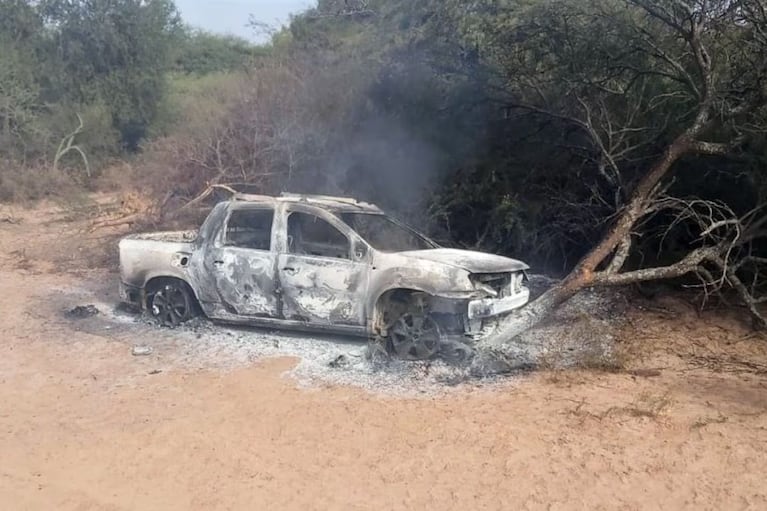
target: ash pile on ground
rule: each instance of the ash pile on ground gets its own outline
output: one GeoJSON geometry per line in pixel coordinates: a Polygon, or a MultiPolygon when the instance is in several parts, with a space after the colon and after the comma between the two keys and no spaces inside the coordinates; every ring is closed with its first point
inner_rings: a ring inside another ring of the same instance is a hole
{"type": "Polygon", "coordinates": [[[629,296],[627,291],[620,289],[593,289],[580,292],[556,311],[552,318],[540,325],[524,333],[504,347],[507,352],[510,348],[512,355],[518,350],[524,348],[524,353],[535,366],[555,369],[575,367],[600,368],[616,367],[620,365],[620,355],[616,349],[616,339],[625,317],[629,304],[629,296]]]}
{"type": "MultiPolygon", "coordinates": [[[[100,314],[76,322],[77,328],[102,333],[128,344],[126,354],[137,345],[149,347],[158,369],[170,370],[174,368],[227,370],[245,367],[263,359],[289,357],[299,359],[298,365],[287,374],[305,386],[328,385],[354,386],[379,394],[416,396],[440,393],[456,387],[467,388],[494,386],[510,382],[509,375],[517,375],[538,367],[553,368],[575,366],[611,366],[614,355],[614,333],[620,324],[627,301],[620,290],[593,290],[580,293],[559,310],[549,322],[507,343],[502,350],[476,352],[466,361],[458,362],[441,359],[417,362],[390,360],[361,340],[328,335],[300,334],[214,324],[204,319],[196,319],[176,329],[160,328],[143,316],[113,307],[115,302],[94,302],[100,314]]],[[[95,298],[78,293],[80,299],[95,298]]]]}
{"type": "Polygon", "coordinates": [[[353,386],[375,393],[404,396],[431,395],[459,385],[478,387],[500,384],[501,380],[497,375],[473,375],[471,366],[464,364],[453,364],[441,359],[412,362],[388,359],[359,339],[322,335],[293,334],[280,331],[268,331],[246,328],[228,328],[213,324],[205,320],[195,320],[172,333],[183,341],[177,347],[176,360],[185,366],[195,367],[202,361],[226,369],[246,366],[263,359],[289,357],[298,359],[298,364],[286,375],[293,378],[302,386],[332,385],[353,386]]]}
{"type": "Polygon", "coordinates": [[[182,344],[192,366],[200,360],[228,360],[238,365],[250,363],[264,358],[295,357],[300,361],[290,373],[301,385],[334,384],[361,387],[370,391],[398,394],[433,394],[455,387],[473,387],[494,386],[507,381],[509,376],[519,375],[539,367],[562,368],[577,366],[596,367],[611,367],[615,365],[615,333],[621,322],[627,301],[619,290],[589,290],[579,294],[562,307],[549,322],[524,334],[505,345],[502,350],[476,352],[466,361],[437,360],[414,362],[391,360],[364,342],[332,336],[301,335],[242,328],[230,329],[200,319],[176,331],[187,340],[182,344]]]}

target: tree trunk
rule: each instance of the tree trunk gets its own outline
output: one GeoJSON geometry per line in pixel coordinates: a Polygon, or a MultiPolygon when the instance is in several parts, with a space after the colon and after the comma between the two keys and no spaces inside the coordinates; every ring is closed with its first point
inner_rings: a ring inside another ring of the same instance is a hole
{"type": "Polygon", "coordinates": [[[525,307],[503,319],[496,331],[482,340],[482,344],[488,346],[501,346],[538,324],[551,314],[557,307],[575,295],[580,288],[576,289],[567,285],[566,280],[553,287],[525,307]]]}
{"type": "MultiPolygon", "coordinates": [[[[594,286],[609,283],[598,278],[597,271],[601,264],[614,254],[622,242],[630,239],[632,229],[636,222],[643,217],[652,200],[653,193],[660,182],[669,172],[676,161],[685,153],[690,150],[692,139],[689,133],[685,133],[674,140],[667,148],[661,157],[648,171],[636,187],[629,202],[622,210],[619,217],[597,246],[586,255],[565,279],[519,311],[502,320],[496,332],[483,340],[483,344],[492,346],[501,345],[534,326],[546,318],[559,306],[571,298],[581,290],[594,286]]],[[[614,271],[620,271],[620,266],[614,271]]]]}

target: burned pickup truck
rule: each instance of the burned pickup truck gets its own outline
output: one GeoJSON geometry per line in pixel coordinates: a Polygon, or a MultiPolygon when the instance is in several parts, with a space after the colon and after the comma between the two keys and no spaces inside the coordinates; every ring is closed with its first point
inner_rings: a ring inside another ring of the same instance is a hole
{"type": "Polygon", "coordinates": [[[173,327],[201,313],[214,320],[278,328],[324,331],[370,337],[380,340],[392,355],[405,359],[424,359],[436,355],[443,340],[454,335],[466,340],[480,334],[486,323],[527,303],[530,294],[525,285],[525,264],[516,260],[480,252],[443,248],[423,235],[383,213],[378,207],[348,198],[285,194],[279,197],[238,195],[215,206],[198,232],[176,232],[133,235],[120,241],[121,298],[147,310],[164,324],[173,327]]]}

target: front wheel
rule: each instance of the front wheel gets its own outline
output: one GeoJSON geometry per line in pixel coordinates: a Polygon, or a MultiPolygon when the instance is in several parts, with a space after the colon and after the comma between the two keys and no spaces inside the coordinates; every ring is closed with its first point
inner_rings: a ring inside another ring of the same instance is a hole
{"type": "Polygon", "coordinates": [[[391,353],[402,360],[422,360],[432,358],[439,351],[442,335],[438,325],[430,316],[420,312],[406,312],[389,328],[389,345],[391,353]]]}
{"type": "Polygon", "coordinates": [[[184,283],[180,281],[178,282],[167,282],[149,296],[149,309],[153,317],[157,318],[163,326],[175,327],[195,316],[195,301],[188,286],[184,283]]]}

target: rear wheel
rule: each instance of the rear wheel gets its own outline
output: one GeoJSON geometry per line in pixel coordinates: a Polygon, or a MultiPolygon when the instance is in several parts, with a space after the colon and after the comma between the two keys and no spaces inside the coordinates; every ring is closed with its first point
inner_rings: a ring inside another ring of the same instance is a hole
{"type": "Polygon", "coordinates": [[[432,358],[439,350],[442,334],[436,322],[428,315],[422,312],[406,312],[396,320],[388,330],[390,350],[397,357],[404,360],[422,360],[432,358]]]}
{"type": "Polygon", "coordinates": [[[195,299],[188,285],[182,281],[165,281],[149,294],[148,301],[149,310],[153,317],[157,318],[162,325],[170,327],[175,327],[190,319],[196,315],[195,299]]]}

